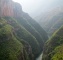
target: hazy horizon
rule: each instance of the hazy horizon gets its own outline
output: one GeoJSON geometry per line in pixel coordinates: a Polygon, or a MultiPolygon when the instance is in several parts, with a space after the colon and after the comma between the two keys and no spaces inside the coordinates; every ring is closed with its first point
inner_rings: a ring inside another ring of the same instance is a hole
{"type": "Polygon", "coordinates": [[[44,0],[12,0],[19,3],[23,6],[22,7],[23,11],[27,13],[31,16],[34,17],[32,16],[36,16],[43,12],[47,12],[47,11],[56,7],[63,6],[62,1],[63,3],[63,0],[46,0],[48,1],[44,0]]]}

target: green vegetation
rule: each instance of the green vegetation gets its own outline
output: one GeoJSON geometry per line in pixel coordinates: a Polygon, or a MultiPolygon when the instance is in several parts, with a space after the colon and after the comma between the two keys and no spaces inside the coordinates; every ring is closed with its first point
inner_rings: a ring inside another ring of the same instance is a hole
{"type": "MultiPolygon", "coordinates": [[[[3,59],[8,60],[21,60],[19,59],[24,60],[33,60],[34,57],[34,59],[41,53],[44,43],[42,37],[43,35],[40,34],[27,20],[23,19],[21,21],[21,17],[20,19],[8,17],[3,17],[5,18],[0,18],[0,44],[1,42],[0,47],[0,60],[5,60],[3,59]]],[[[45,34],[44,32],[43,34],[45,34]]]]}
{"type": "Polygon", "coordinates": [[[45,44],[44,49],[43,60],[63,60],[63,27],[62,27],[57,31],[53,34],[53,35],[45,44]]]}
{"type": "MultiPolygon", "coordinates": [[[[24,45],[17,39],[13,33],[13,27],[11,25],[7,24],[7,22],[4,18],[0,18],[0,25],[1,23],[0,32],[0,60],[19,60],[20,59],[25,60],[29,60],[29,57],[27,53],[26,49],[22,49],[24,48],[24,45]],[[25,56],[26,54],[26,58],[25,56]],[[4,25],[4,23],[5,23],[5,24],[4,25]]],[[[21,39],[20,38],[20,40],[21,40],[21,39]]]]}
{"type": "MultiPolygon", "coordinates": [[[[42,47],[43,47],[44,42],[47,39],[47,37],[45,38],[45,36],[44,35],[46,34],[45,31],[42,31],[43,29],[41,30],[42,32],[41,32],[43,35],[40,34],[37,30],[38,30],[38,26],[37,26],[37,29],[35,29],[35,27],[33,25],[31,25],[31,23],[29,21],[23,18],[16,18],[18,23],[20,23],[20,25],[22,25],[28,32],[30,32],[36,39],[39,42],[40,48],[42,52],[42,47]],[[43,38],[44,37],[44,38],[43,38]]],[[[40,26],[39,28],[41,28],[40,26]]],[[[35,23],[35,22],[34,22],[35,23]]],[[[35,25],[36,25],[36,24],[35,25]]],[[[38,25],[38,24],[37,24],[38,25]]]]}
{"type": "Polygon", "coordinates": [[[17,19],[11,18],[7,17],[9,18],[5,18],[8,22],[10,25],[14,27],[14,34],[19,40],[22,39],[25,41],[26,41],[31,45],[33,54],[37,54],[41,51],[37,48],[39,48],[39,44],[35,37],[30,33],[21,25],[18,24],[16,20],[17,19]],[[38,52],[37,53],[37,51],[38,51],[38,52]]]}
{"type": "Polygon", "coordinates": [[[55,53],[51,59],[52,60],[63,60],[63,44],[55,48],[54,53],[55,51],[55,53]]]}

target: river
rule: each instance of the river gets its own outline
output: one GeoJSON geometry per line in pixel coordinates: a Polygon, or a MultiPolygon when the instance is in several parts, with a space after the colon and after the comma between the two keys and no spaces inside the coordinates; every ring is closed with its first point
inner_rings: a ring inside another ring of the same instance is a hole
{"type": "Polygon", "coordinates": [[[36,59],[37,60],[42,60],[42,57],[43,53],[36,59]]]}

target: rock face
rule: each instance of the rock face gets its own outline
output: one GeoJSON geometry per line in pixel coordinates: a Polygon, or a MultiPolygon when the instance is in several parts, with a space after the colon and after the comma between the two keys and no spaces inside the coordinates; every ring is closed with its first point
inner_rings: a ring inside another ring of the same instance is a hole
{"type": "Polygon", "coordinates": [[[8,16],[13,17],[20,17],[22,13],[21,11],[22,11],[21,5],[18,3],[16,3],[11,0],[0,0],[0,17],[8,16]],[[17,11],[18,11],[18,12],[17,13],[17,11]]]}
{"type": "Polygon", "coordinates": [[[12,4],[13,6],[12,1],[13,0],[0,0],[0,17],[5,16],[13,16],[13,9],[12,4]]]}
{"type": "Polygon", "coordinates": [[[22,9],[21,5],[18,3],[14,2],[13,5],[13,7],[14,17],[21,17],[23,12],[22,9]]]}

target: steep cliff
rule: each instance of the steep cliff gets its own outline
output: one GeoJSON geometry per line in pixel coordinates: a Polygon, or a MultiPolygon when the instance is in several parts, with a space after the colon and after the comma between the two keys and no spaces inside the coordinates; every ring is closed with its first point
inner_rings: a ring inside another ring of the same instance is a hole
{"type": "Polygon", "coordinates": [[[12,8],[13,5],[12,0],[0,0],[0,14],[1,12],[0,17],[9,16],[13,16],[13,6],[12,8]]]}
{"type": "Polygon", "coordinates": [[[14,2],[11,0],[0,0],[0,17],[10,16],[11,17],[19,17],[23,16],[24,12],[23,13],[22,8],[20,4],[16,2],[14,2]]]}

